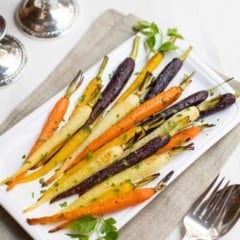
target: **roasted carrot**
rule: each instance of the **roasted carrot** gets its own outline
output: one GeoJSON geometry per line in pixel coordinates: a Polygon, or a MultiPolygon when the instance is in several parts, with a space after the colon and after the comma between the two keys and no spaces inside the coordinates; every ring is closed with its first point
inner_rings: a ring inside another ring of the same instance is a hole
{"type": "Polygon", "coordinates": [[[106,167],[97,172],[93,174],[89,177],[82,181],[80,183],[56,196],[50,201],[52,203],[59,200],[75,194],[77,194],[80,196],[99,183],[125,170],[130,167],[139,163],[146,158],[152,155],[157,152],[158,149],[167,144],[170,138],[169,136],[163,136],[161,137],[157,137],[151,140],[142,147],[138,149],[124,158],[120,158],[119,160],[115,161],[106,167]]]}
{"type": "Polygon", "coordinates": [[[43,143],[53,135],[56,130],[63,119],[69,105],[69,99],[74,92],[78,89],[81,84],[83,79],[82,75],[82,71],[80,70],[76,77],[74,79],[70,84],[64,96],[59,99],[54,106],[47,119],[36,141],[27,157],[25,161],[28,161],[28,159],[43,143]]]}
{"type": "Polygon", "coordinates": [[[185,143],[186,142],[191,140],[199,134],[204,128],[213,126],[214,125],[205,124],[204,125],[194,126],[193,126],[189,128],[185,129],[182,131],[176,134],[170,139],[169,143],[157,151],[157,154],[161,154],[171,150],[174,148],[179,146],[185,143]]]}
{"type": "MultiPolygon", "coordinates": [[[[62,192],[79,183],[86,174],[86,171],[82,175],[82,170],[88,165],[95,162],[96,166],[91,169],[94,170],[95,168],[99,169],[100,164],[97,163],[100,161],[108,161],[107,158],[110,159],[112,154],[110,156],[111,149],[120,147],[124,150],[124,145],[126,146],[131,143],[132,139],[135,139],[136,135],[140,136],[140,134],[143,134],[141,127],[136,127],[136,129],[132,129],[122,136],[120,136],[102,147],[95,152],[88,158],[85,159],[77,164],[69,171],[65,174],[58,180],[58,184],[54,184],[48,189],[42,195],[38,200],[38,201],[23,211],[27,212],[32,210],[41,205],[45,202],[55,197],[58,193],[62,192]],[[76,177],[74,178],[75,174],[76,177]],[[78,176],[76,174],[80,175],[78,176]]],[[[113,158],[112,160],[116,160],[117,155],[113,158]]],[[[144,179],[147,176],[143,176],[144,179]]]]}
{"type": "Polygon", "coordinates": [[[76,133],[52,158],[43,166],[39,169],[25,176],[24,177],[19,183],[23,183],[32,181],[41,177],[56,167],[70,155],[90,134],[91,132],[89,128],[82,128],[80,134],[76,133]]]}
{"type": "Polygon", "coordinates": [[[54,175],[45,182],[47,185],[53,182],[53,181],[61,176],[69,165],[80,152],[92,141],[98,137],[128,114],[134,109],[139,106],[141,102],[141,98],[146,92],[153,79],[153,75],[151,73],[147,73],[142,84],[136,92],[131,94],[121,102],[113,106],[113,108],[103,117],[99,118],[96,124],[88,126],[90,130],[91,134],[87,138],[73,153],[66,158],[66,155],[64,155],[60,149],[59,155],[64,156],[63,160],[65,160],[63,164],[59,169],[59,170],[54,173],[54,175]]]}
{"type": "Polygon", "coordinates": [[[96,202],[100,202],[109,200],[124,193],[130,192],[131,191],[138,187],[141,187],[149,183],[155,179],[160,176],[160,173],[156,173],[140,180],[135,183],[131,182],[131,180],[129,179],[117,185],[113,184],[110,189],[101,195],[96,199],[92,199],[92,201],[89,205],[94,203],[96,202]]]}
{"type": "Polygon", "coordinates": [[[136,189],[132,191],[115,198],[116,199],[111,199],[105,202],[104,202],[93,204],[88,207],[86,207],[80,208],[71,212],[68,212],[47,217],[27,219],[27,221],[30,225],[39,224],[45,224],[57,222],[57,221],[72,220],[76,219],[84,215],[99,215],[113,212],[121,210],[128,207],[136,205],[148,199],[154,195],[155,191],[153,188],[147,188],[143,189],[136,189]]]}
{"type": "Polygon", "coordinates": [[[98,72],[96,76],[90,81],[82,95],[80,96],[76,105],[74,108],[72,113],[71,116],[72,117],[78,112],[79,108],[84,105],[88,105],[97,94],[99,94],[100,90],[102,87],[102,76],[109,60],[108,56],[104,56],[103,60],[101,64],[98,72]]]}
{"type": "Polygon", "coordinates": [[[161,52],[157,52],[147,63],[144,67],[140,72],[136,78],[128,88],[124,92],[115,103],[116,104],[122,101],[137,89],[139,88],[142,83],[147,72],[153,72],[162,61],[164,56],[165,55],[161,52]]]}
{"type": "Polygon", "coordinates": [[[148,100],[135,109],[117,123],[111,128],[106,131],[102,135],[91,142],[80,154],[76,156],[72,162],[68,167],[66,171],[74,166],[78,162],[85,158],[89,152],[93,152],[108,142],[129,130],[131,128],[136,124],[141,121],[155,113],[165,108],[178,99],[181,95],[183,90],[189,83],[190,79],[186,78],[180,85],[181,86],[176,86],[172,87],[167,90],[148,100]]]}
{"type": "Polygon", "coordinates": [[[175,58],[164,67],[164,68],[156,78],[155,82],[154,82],[146,95],[144,99],[147,100],[155,96],[164,90],[172,80],[179,71],[183,65],[183,63],[189,54],[192,49],[192,47],[189,47],[180,57],[176,58],[175,58]]]}
{"type": "Polygon", "coordinates": [[[27,162],[26,162],[21,166],[19,170],[11,176],[5,179],[0,183],[3,184],[7,182],[12,181],[13,186],[21,181],[20,174],[23,178],[24,177],[23,173],[27,173],[27,171],[37,164],[40,161],[45,161],[46,159],[51,157],[68,139],[71,136],[79,129],[83,126],[89,116],[90,116],[91,110],[90,106],[84,105],[78,113],[71,119],[58,131],[50,138],[31,156],[30,157],[27,162]]]}
{"type": "Polygon", "coordinates": [[[133,166],[127,169],[126,170],[115,175],[101,183],[100,183],[91,189],[79,198],[78,198],[60,212],[64,212],[79,208],[81,206],[86,206],[92,203],[92,199],[98,199],[104,194],[112,190],[112,186],[117,186],[123,182],[127,180],[133,183],[139,182],[140,180],[145,179],[149,176],[155,174],[169,162],[172,156],[180,153],[186,150],[193,150],[193,146],[191,145],[189,146],[185,146],[176,148],[173,150],[166,152],[162,154],[157,154],[157,153],[146,159],[141,162],[141,165],[137,166],[133,166]]]}
{"type": "Polygon", "coordinates": [[[92,124],[101,113],[106,110],[106,109],[119,94],[131,76],[133,71],[134,71],[135,66],[135,62],[138,52],[141,37],[137,36],[136,35],[134,42],[130,57],[128,57],[119,65],[111,78],[111,80],[103,91],[101,96],[93,108],[91,115],[86,123],[86,125],[88,125],[92,124]]]}
{"type": "MultiPolygon", "coordinates": [[[[130,150],[125,150],[121,157],[118,161],[111,164],[104,169],[100,170],[93,175],[87,179],[78,183],[68,190],[58,195],[50,201],[53,202],[77,193],[77,194],[81,195],[83,194],[95,185],[109,177],[114,175],[128,168],[134,164],[139,163],[143,159],[150,155],[154,148],[160,149],[160,142],[156,139],[158,139],[160,135],[163,139],[163,136],[171,136],[177,133],[182,129],[187,127],[191,121],[196,119],[199,115],[196,107],[192,107],[186,110],[182,110],[179,114],[176,114],[168,120],[162,124],[154,131],[131,146],[130,150]]],[[[168,143],[164,142],[166,143],[161,146],[165,146],[168,143]]],[[[68,173],[75,168],[74,166],[68,173]]],[[[81,170],[86,171],[80,168],[80,173],[81,175],[81,170]]],[[[78,162],[81,163],[82,161],[78,162]]]]}
{"type": "MultiPolygon", "coordinates": [[[[74,220],[84,215],[100,215],[117,211],[127,208],[131,206],[134,206],[147,200],[151,198],[158,191],[162,190],[166,184],[166,179],[160,181],[156,187],[152,188],[147,188],[135,189],[132,191],[128,192],[109,200],[94,204],[71,211],[46,217],[27,219],[27,221],[30,225],[39,224],[47,224],[56,222],[61,221],[70,220],[74,220]]],[[[170,178],[168,176],[167,180],[170,178]]]]}
{"type": "MultiPolygon", "coordinates": [[[[73,152],[74,152],[77,147],[89,136],[91,132],[89,128],[86,127],[82,128],[70,139],[67,142],[59,152],[55,155],[53,157],[47,164],[40,169],[30,174],[20,181],[23,182],[28,182],[40,177],[48,172],[58,165],[58,164],[64,160],[73,152]]],[[[100,66],[97,76],[90,81],[83,93],[79,99],[70,117],[71,118],[72,118],[78,114],[78,113],[84,105],[94,105],[102,87],[102,79],[101,79],[106,66],[108,62],[108,58],[109,57],[105,56],[100,66]]]]}

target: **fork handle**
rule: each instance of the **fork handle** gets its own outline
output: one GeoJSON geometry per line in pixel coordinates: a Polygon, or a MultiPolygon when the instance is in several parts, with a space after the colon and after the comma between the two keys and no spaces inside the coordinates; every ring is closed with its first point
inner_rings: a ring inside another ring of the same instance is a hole
{"type": "Polygon", "coordinates": [[[193,233],[188,233],[188,231],[182,239],[183,240],[203,240],[198,236],[191,234],[193,233]]]}

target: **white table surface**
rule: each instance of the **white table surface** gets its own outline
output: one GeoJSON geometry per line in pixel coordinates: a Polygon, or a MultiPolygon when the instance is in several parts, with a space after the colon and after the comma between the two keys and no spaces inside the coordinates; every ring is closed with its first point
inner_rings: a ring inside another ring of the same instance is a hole
{"type": "MultiPolygon", "coordinates": [[[[39,86],[42,81],[48,76],[81,37],[91,24],[101,13],[110,8],[115,9],[126,14],[131,13],[135,14],[146,20],[154,21],[164,28],[176,26],[194,48],[196,54],[206,62],[215,68],[229,76],[234,76],[240,80],[240,33],[239,28],[240,16],[239,11],[240,3],[236,0],[203,0],[199,1],[185,0],[120,0],[79,0],[81,11],[81,15],[67,34],[62,38],[46,41],[34,40],[21,33],[17,28],[14,22],[14,11],[21,0],[0,0],[0,14],[4,16],[8,25],[8,33],[18,38],[26,47],[29,59],[27,68],[23,76],[14,84],[8,87],[0,88],[0,123],[4,121],[10,112],[35,89],[39,86]],[[80,24],[82,31],[78,31],[80,24]]],[[[224,240],[238,240],[240,235],[239,224],[224,240]]],[[[167,240],[176,240],[180,239],[180,228],[176,228],[167,240]]],[[[227,167],[227,173],[233,176],[234,169],[230,163],[231,167],[227,167]]],[[[239,176],[237,182],[240,183],[239,176]]]]}

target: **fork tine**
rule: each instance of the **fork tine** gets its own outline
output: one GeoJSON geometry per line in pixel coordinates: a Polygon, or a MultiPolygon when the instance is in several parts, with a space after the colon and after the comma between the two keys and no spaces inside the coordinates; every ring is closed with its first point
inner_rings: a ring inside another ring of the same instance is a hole
{"type": "Polygon", "coordinates": [[[210,191],[216,182],[219,176],[219,173],[216,177],[211,183],[208,187],[198,198],[193,204],[191,208],[191,209],[195,209],[195,211],[193,213],[197,210],[198,206],[202,203],[206,196],[210,191]]]}
{"type": "MultiPolygon", "coordinates": [[[[207,211],[205,215],[204,214],[203,219],[207,222],[213,215],[218,214],[219,206],[220,208],[225,198],[225,196],[227,192],[230,181],[228,181],[222,189],[220,194],[221,195],[217,196],[218,192],[218,190],[211,196],[212,198],[208,206],[211,206],[209,211],[207,211]]],[[[218,184],[218,187],[222,186],[218,184]]],[[[221,182],[222,184],[222,181],[221,182]]]]}
{"type": "Polygon", "coordinates": [[[218,223],[224,218],[224,216],[223,212],[225,209],[226,205],[227,205],[234,190],[234,188],[228,188],[224,191],[226,191],[226,193],[221,203],[220,204],[220,208],[214,222],[213,223],[213,224],[218,223]]]}
{"type": "MultiPolygon", "coordinates": [[[[210,196],[208,199],[204,198],[204,201],[200,204],[198,208],[196,209],[195,214],[197,214],[202,218],[210,205],[211,205],[221,185],[225,178],[223,177],[220,181],[211,192],[211,194],[209,190],[210,196]]],[[[207,196],[206,194],[205,198],[207,196]]]]}

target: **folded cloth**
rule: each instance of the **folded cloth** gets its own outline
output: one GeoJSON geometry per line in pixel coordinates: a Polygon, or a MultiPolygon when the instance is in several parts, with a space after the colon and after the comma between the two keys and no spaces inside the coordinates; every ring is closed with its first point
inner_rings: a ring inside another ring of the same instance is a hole
{"type": "MultiPolygon", "coordinates": [[[[120,240],[136,240],[140,239],[145,240],[164,240],[178,223],[194,201],[219,171],[221,167],[238,143],[240,139],[240,125],[216,144],[200,158],[180,176],[173,183],[142,211],[124,227],[120,231],[120,240]]],[[[2,133],[11,127],[56,93],[65,87],[70,79],[77,73],[79,64],[83,70],[85,70],[102,58],[106,54],[133,35],[132,26],[140,19],[132,15],[125,16],[113,10],[109,10],[99,17],[84,36],[62,62],[32,95],[19,105],[2,125],[0,125],[0,133],[2,133]],[[76,66],[76,62],[80,63],[76,66]]],[[[0,209],[0,232],[1,240],[14,240],[16,239],[27,240],[31,239],[14,221],[3,209],[0,209]]],[[[238,91],[240,88],[240,84],[234,81],[231,86],[238,91]]]]}

